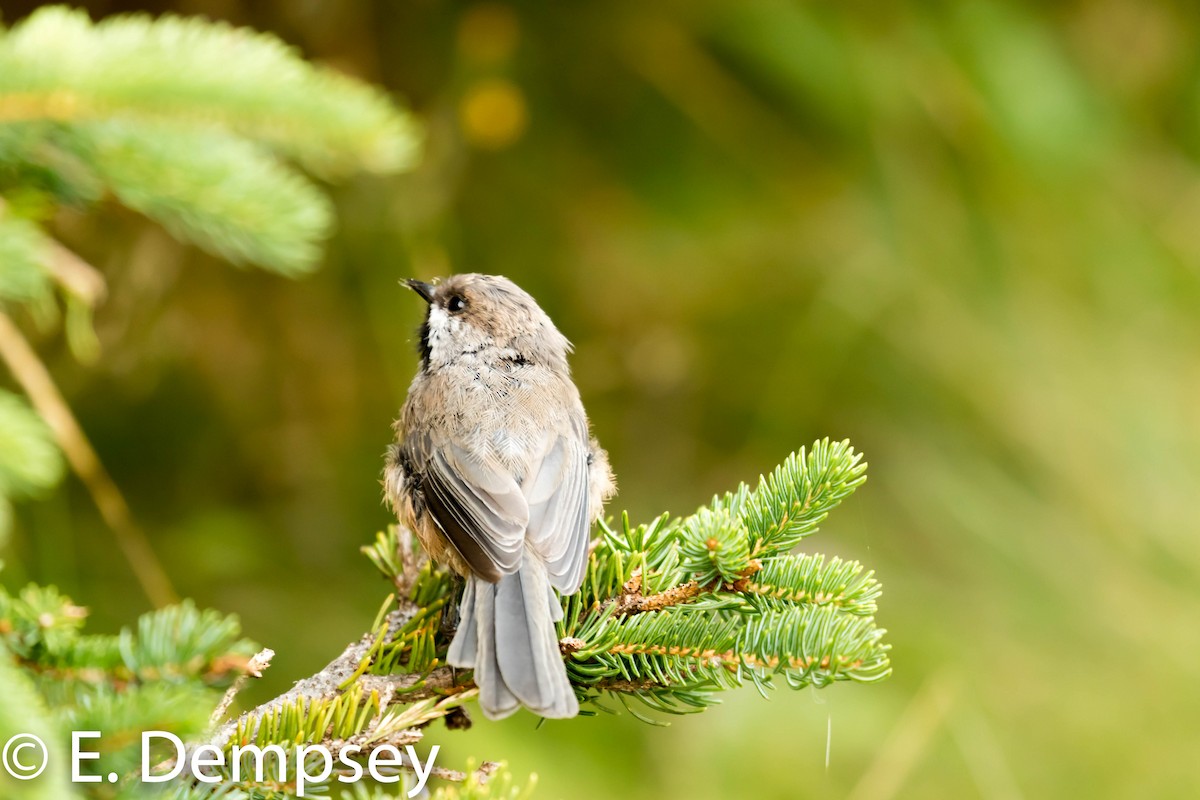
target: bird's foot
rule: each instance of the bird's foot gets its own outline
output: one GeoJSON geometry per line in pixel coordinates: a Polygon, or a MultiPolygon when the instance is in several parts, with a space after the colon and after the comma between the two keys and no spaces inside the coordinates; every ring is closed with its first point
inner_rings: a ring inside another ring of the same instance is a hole
{"type": "Polygon", "coordinates": [[[460,604],[465,585],[465,579],[457,575],[451,575],[451,590],[446,605],[443,607],[439,630],[442,635],[447,641],[452,640],[457,630],[461,614],[460,604]]]}
{"type": "Polygon", "coordinates": [[[472,721],[466,709],[462,706],[458,706],[449,711],[444,717],[444,721],[447,728],[451,730],[468,730],[472,725],[472,721]]]}

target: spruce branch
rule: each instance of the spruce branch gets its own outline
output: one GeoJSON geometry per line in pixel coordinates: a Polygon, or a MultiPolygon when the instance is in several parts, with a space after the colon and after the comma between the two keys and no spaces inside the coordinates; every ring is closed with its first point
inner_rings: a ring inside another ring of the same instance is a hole
{"type": "Polygon", "coordinates": [[[252,659],[253,645],[240,638],[240,625],[235,617],[198,609],[190,601],[143,614],[135,628],[125,628],[117,635],[85,635],[81,634],[88,612],[53,588],[29,585],[13,596],[0,587],[0,640],[16,661],[37,677],[46,679],[68,695],[98,687],[120,691],[141,685],[198,681],[207,686],[221,686],[250,671],[257,663],[252,659]]]}
{"type": "MultiPolygon", "coordinates": [[[[236,263],[251,263],[290,276],[313,269],[334,223],[331,205],[323,192],[299,170],[326,180],[341,179],[357,172],[392,173],[413,166],[420,139],[412,117],[378,88],[308,62],[274,36],[199,19],[173,16],[117,15],[93,24],[83,11],[52,7],[40,9],[8,30],[0,29],[0,192],[32,198],[42,217],[52,203],[86,207],[110,197],[163,225],[173,235],[236,263]]],[[[19,265],[45,264],[47,248],[25,231],[14,230],[7,248],[22,256],[19,265]],[[36,245],[43,256],[31,257],[36,245]]],[[[26,285],[11,281],[13,290],[34,291],[36,273],[13,269],[14,276],[26,275],[26,285]]]]}
{"type": "Polygon", "coordinates": [[[327,197],[310,182],[272,157],[264,147],[217,129],[191,129],[172,122],[144,123],[121,120],[79,122],[72,129],[69,146],[95,169],[95,173],[121,203],[157,222],[178,239],[189,241],[236,264],[253,263],[286,274],[302,273],[318,262],[322,243],[332,231],[333,211],[327,197]]]}
{"type": "MultiPolygon", "coordinates": [[[[578,593],[564,600],[559,643],[569,676],[587,713],[609,709],[611,701],[650,723],[644,709],[666,714],[694,713],[712,706],[720,692],[752,684],[764,696],[775,685],[822,688],[838,681],[873,683],[890,675],[889,648],[873,616],[881,589],[871,573],[853,561],[780,551],[781,544],[807,533],[865,478],[858,457],[845,443],[822,442],[789,458],[754,490],[743,488],[684,518],[661,517],[636,527],[623,515],[618,525],[603,524],[590,552],[586,579],[578,593]]],[[[297,788],[285,778],[247,781],[246,746],[292,752],[296,744],[324,745],[339,763],[342,754],[361,760],[383,746],[401,747],[425,741],[431,723],[441,719],[451,731],[471,724],[464,705],[477,695],[469,672],[448,667],[442,618],[454,587],[447,573],[415,548],[410,531],[393,525],[362,550],[394,587],[368,630],[321,669],[286,692],[220,723],[246,676],[260,673],[270,654],[241,639],[235,619],[183,605],[145,615],[135,628],[112,637],[82,635],[83,611],[51,588],[29,587],[14,596],[0,591],[0,646],[72,724],[132,730],[163,714],[190,736],[189,761],[201,745],[215,746],[228,755],[217,794],[184,781],[164,790],[172,797],[292,797],[297,788]]],[[[435,797],[513,796],[502,772],[494,795],[487,780],[497,765],[487,762],[473,770],[436,769],[435,775],[461,784],[435,797]]],[[[133,769],[128,747],[106,755],[105,768],[133,769]]],[[[180,766],[164,759],[160,771],[180,766]]],[[[356,796],[377,797],[363,788],[356,796]]]]}
{"type": "MultiPolygon", "coordinates": [[[[560,648],[581,701],[599,710],[610,697],[643,719],[636,705],[671,714],[697,712],[716,702],[716,693],[750,683],[765,694],[776,678],[789,688],[824,687],[836,681],[875,682],[891,674],[887,646],[872,616],[880,590],[876,580],[856,562],[784,552],[791,544],[813,532],[829,511],[865,480],[865,466],[847,443],[823,441],[790,457],[753,491],[744,486],[683,519],[664,516],[635,527],[625,515],[617,529],[604,523],[590,553],[587,576],[579,593],[564,599],[564,618],[559,626],[560,648]]],[[[446,667],[441,618],[453,589],[447,573],[415,550],[411,532],[393,525],[362,551],[396,589],[373,627],[324,668],[284,693],[216,729],[203,742],[228,749],[237,744],[295,741],[363,744],[382,740],[414,742],[423,737],[421,727],[440,717],[454,728],[463,703],[476,693],[468,673],[446,667]]]]}
{"type": "Polygon", "coordinates": [[[761,560],[761,570],[743,586],[743,591],[750,602],[765,609],[780,608],[793,603],[808,602],[820,605],[832,605],[850,613],[872,616],[877,609],[877,600],[882,590],[871,571],[866,571],[858,561],[845,561],[836,557],[828,559],[821,554],[801,555],[788,554],[761,560]]]}
{"type": "MultiPolygon", "coordinates": [[[[215,745],[231,753],[236,746],[306,743],[327,746],[338,763],[345,747],[367,759],[375,748],[387,744],[398,747],[422,741],[424,725],[443,718],[449,727],[461,727],[465,716],[461,706],[477,692],[461,672],[443,666],[423,673],[371,674],[368,669],[386,661],[381,644],[398,644],[424,610],[412,602],[402,602],[399,607],[382,618],[377,627],[346,647],[340,655],[316,673],[296,683],[292,689],[217,727],[188,750],[192,753],[199,744],[215,745]]],[[[435,767],[433,776],[456,782],[472,780],[482,785],[498,767],[497,762],[485,762],[471,773],[435,767]]]]}
{"type": "MultiPolygon", "coordinates": [[[[54,734],[44,737],[56,752],[66,751],[67,742],[57,740],[71,730],[103,730],[105,743],[97,761],[91,763],[97,774],[124,774],[137,766],[142,730],[167,730],[183,738],[200,734],[223,689],[248,671],[255,646],[242,638],[236,618],[211,611],[199,611],[190,602],[148,613],[115,636],[84,633],[86,611],[52,587],[28,586],[13,594],[0,587],[0,682],[4,687],[4,704],[19,702],[20,686],[25,686],[45,706],[54,734]],[[9,673],[17,674],[20,685],[14,684],[9,673]]],[[[0,715],[0,734],[28,729],[0,715]]],[[[23,714],[30,719],[37,717],[25,703],[23,714]]],[[[53,796],[78,797],[75,793],[62,792],[53,796]]]]}
{"type": "Polygon", "coordinates": [[[342,653],[313,675],[299,681],[288,691],[220,726],[205,739],[204,743],[225,746],[234,741],[256,741],[261,731],[269,730],[291,716],[302,727],[300,720],[307,720],[326,712],[329,705],[348,695],[358,698],[352,706],[369,701],[376,714],[386,710],[392,703],[400,705],[425,701],[435,696],[445,697],[466,692],[472,688],[469,683],[458,683],[450,669],[432,670],[424,674],[412,673],[384,676],[365,674],[367,667],[373,663],[382,643],[401,637],[406,626],[422,611],[413,603],[404,603],[387,615],[379,626],[345,648],[342,653]]]}
{"type": "MultiPolygon", "coordinates": [[[[798,540],[812,533],[832,509],[865,481],[865,465],[847,442],[822,441],[789,457],[752,491],[745,485],[685,519],[662,517],[635,527],[625,515],[617,529],[604,523],[591,550],[587,576],[579,593],[565,599],[559,644],[581,700],[596,702],[606,695],[634,699],[661,710],[678,713],[711,705],[715,692],[749,683],[764,691],[776,675],[790,687],[825,686],[835,681],[875,682],[890,674],[887,646],[873,616],[881,589],[873,574],[854,561],[784,552],[798,540]]],[[[442,692],[452,672],[441,666],[446,642],[438,640],[440,610],[449,588],[443,572],[412,556],[411,534],[393,526],[363,552],[419,609],[392,633],[371,641],[365,672],[388,675],[408,686],[407,675],[421,674],[442,692]]]]}
{"type": "Polygon", "coordinates": [[[725,509],[734,517],[741,519],[747,527],[752,553],[757,556],[785,552],[816,531],[831,511],[865,482],[867,465],[845,439],[836,443],[824,438],[807,450],[803,448],[790,456],[768,476],[762,477],[754,491],[744,484],[721,498],[714,498],[711,507],[715,510],[725,509]]]}
{"type": "Polygon", "coordinates": [[[195,126],[224,128],[277,150],[316,174],[332,178],[360,170],[389,173],[413,164],[418,136],[413,121],[379,90],[323,67],[311,65],[275,36],[200,19],[166,15],[155,19],[143,14],[118,15],[93,24],[84,12],[59,6],[41,9],[12,28],[0,43],[0,122],[48,120],[68,124],[125,117],[140,125],[171,119],[195,126]]]}

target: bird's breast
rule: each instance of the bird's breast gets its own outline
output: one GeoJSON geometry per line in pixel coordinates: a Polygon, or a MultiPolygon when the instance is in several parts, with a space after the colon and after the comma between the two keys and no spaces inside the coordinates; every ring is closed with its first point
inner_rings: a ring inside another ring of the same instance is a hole
{"type": "Polygon", "coordinates": [[[565,390],[561,382],[547,370],[526,363],[515,370],[494,366],[478,360],[466,360],[427,376],[419,389],[415,385],[405,406],[419,406],[427,411],[421,415],[407,413],[405,427],[409,428],[421,418],[438,440],[453,442],[472,458],[504,470],[520,480],[545,449],[552,432],[573,430],[572,414],[583,414],[576,392],[565,390]]]}

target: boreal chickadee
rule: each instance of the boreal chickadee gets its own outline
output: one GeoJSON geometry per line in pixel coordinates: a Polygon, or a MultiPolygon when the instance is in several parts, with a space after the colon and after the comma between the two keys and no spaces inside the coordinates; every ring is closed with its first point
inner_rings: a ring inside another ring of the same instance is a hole
{"type": "Polygon", "coordinates": [[[410,279],[407,283],[428,305],[420,336],[420,366],[394,427],[397,442],[389,448],[384,481],[386,498],[402,523],[412,528],[431,557],[465,578],[458,625],[447,656],[451,666],[473,669],[481,707],[488,718],[505,718],[521,705],[546,718],[565,718],[578,714],[578,703],[567,676],[554,627],[562,609],[554,590],[569,596],[579,590],[586,569],[590,528],[616,487],[606,453],[590,436],[588,420],[567,364],[570,344],[531,296],[505,277],[462,273],[434,285],[410,279]]]}

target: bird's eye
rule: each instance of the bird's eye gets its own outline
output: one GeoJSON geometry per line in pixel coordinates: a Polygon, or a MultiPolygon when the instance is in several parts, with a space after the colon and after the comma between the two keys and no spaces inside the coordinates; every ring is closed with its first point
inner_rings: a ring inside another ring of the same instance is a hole
{"type": "Polygon", "coordinates": [[[466,300],[460,296],[456,295],[450,298],[447,303],[447,310],[452,313],[456,313],[462,311],[467,305],[466,300]]]}

